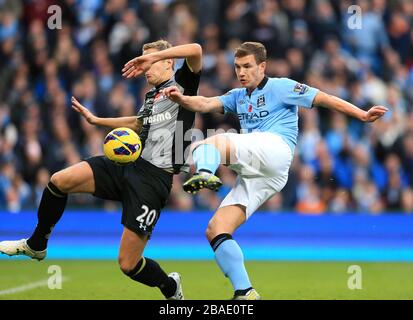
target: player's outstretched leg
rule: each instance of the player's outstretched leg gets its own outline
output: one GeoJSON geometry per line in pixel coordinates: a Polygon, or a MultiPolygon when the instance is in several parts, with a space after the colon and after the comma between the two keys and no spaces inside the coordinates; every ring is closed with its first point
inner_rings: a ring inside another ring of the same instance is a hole
{"type": "Polygon", "coordinates": [[[159,288],[166,299],[173,300],[183,300],[184,298],[181,282],[181,277],[179,273],[174,272],[167,275],[157,262],[149,258],[141,256],[146,245],[148,237],[143,235],[140,235],[124,227],[119,254],[119,264],[123,273],[133,280],[141,283],[150,287],[155,287],[159,288]]]}
{"type": "Polygon", "coordinates": [[[0,242],[0,252],[10,256],[19,255],[25,255],[33,259],[42,260],[46,257],[47,245],[49,238],[54,227],[60,219],[66,206],[68,193],[77,192],[81,192],[94,193],[94,184],[93,173],[89,165],[85,162],[82,162],[58,172],[53,175],[47,186],[44,190],[38,210],[38,222],[33,234],[29,239],[25,239],[14,241],[4,241],[0,242]]]}
{"type": "Polygon", "coordinates": [[[233,286],[234,292],[233,300],[259,300],[260,296],[252,286],[244,264],[244,257],[242,251],[237,242],[233,239],[231,234],[245,221],[245,215],[243,207],[236,205],[231,205],[219,209],[209,223],[206,235],[215,254],[215,259],[219,267],[225,276],[229,278],[233,286]]]}

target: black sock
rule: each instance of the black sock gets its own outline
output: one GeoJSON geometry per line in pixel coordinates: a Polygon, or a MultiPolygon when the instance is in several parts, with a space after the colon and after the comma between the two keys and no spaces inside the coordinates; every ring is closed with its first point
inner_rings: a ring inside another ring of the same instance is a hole
{"type": "Polygon", "coordinates": [[[49,182],[46,188],[44,189],[38,211],[38,223],[34,232],[30,238],[27,241],[28,246],[32,249],[38,251],[46,250],[48,240],[54,226],[61,218],[67,202],[67,194],[62,193],[52,182],[49,182]]]}
{"type": "Polygon", "coordinates": [[[158,287],[166,298],[168,298],[174,295],[176,291],[177,287],[175,280],[167,275],[160,266],[157,262],[151,259],[143,257],[138,263],[136,267],[132,271],[127,274],[130,278],[136,281],[151,287],[158,287]]]}

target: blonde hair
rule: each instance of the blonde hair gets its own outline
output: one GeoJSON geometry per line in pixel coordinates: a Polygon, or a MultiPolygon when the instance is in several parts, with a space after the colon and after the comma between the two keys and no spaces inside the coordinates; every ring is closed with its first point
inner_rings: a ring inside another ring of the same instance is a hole
{"type": "Polygon", "coordinates": [[[153,42],[144,44],[143,47],[143,51],[151,49],[156,49],[159,51],[165,50],[172,47],[172,46],[168,41],[161,39],[160,40],[153,42]]]}
{"type": "MultiPolygon", "coordinates": [[[[144,44],[142,48],[144,52],[145,51],[151,49],[155,49],[159,51],[165,50],[172,47],[172,46],[168,41],[161,39],[154,42],[144,44]]],[[[172,68],[173,70],[175,65],[175,61],[176,60],[172,59],[172,68]]]]}

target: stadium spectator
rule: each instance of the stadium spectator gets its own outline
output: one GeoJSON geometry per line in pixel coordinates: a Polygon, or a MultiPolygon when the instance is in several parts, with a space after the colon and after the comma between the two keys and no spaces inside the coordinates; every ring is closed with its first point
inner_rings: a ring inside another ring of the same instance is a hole
{"type": "Polygon", "coordinates": [[[297,202],[296,209],[298,213],[305,214],[312,214],[316,215],[321,214],[326,210],[326,205],[322,200],[320,195],[320,191],[317,187],[313,181],[308,186],[307,192],[302,199],[297,202]]]}
{"type": "Polygon", "coordinates": [[[332,213],[339,214],[351,212],[353,209],[351,196],[347,189],[341,188],[339,189],[338,189],[334,196],[329,203],[329,209],[332,213]]]}
{"type": "Polygon", "coordinates": [[[402,204],[402,208],[405,213],[412,214],[413,212],[413,190],[412,188],[408,188],[404,190],[402,194],[402,200],[401,198],[402,204]]]}
{"type": "Polygon", "coordinates": [[[349,6],[347,1],[341,1],[347,4],[342,7],[343,12],[342,31],[343,44],[347,50],[365,65],[371,68],[376,72],[380,72],[380,66],[381,62],[380,57],[380,52],[390,47],[388,34],[380,12],[372,10],[372,6],[369,0],[360,0],[356,3],[359,7],[359,11],[351,14],[347,13],[348,8],[349,6]],[[355,23],[350,28],[349,26],[351,18],[354,18],[355,23]],[[357,25],[357,21],[363,26],[357,25]],[[358,17],[354,16],[356,14],[360,15],[358,17]]]}

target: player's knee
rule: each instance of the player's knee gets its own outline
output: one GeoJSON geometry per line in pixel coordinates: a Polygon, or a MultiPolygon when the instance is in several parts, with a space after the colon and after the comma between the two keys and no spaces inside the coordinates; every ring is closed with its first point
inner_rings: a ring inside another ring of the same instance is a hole
{"type": "Polygon", "coordinates": [[[198,141],[191,144],[190,149],[190,153],[192,154],[195,149],[199,146],[203,144],[205,144],[205,140],[200,140],[202,141],[198,141]]]}
{"type": "Polygon", "coordinates": [[[124,274],[129,276],[130,274],[136,267],[141,258],[142,257],[134,257],[134,258],[123,256],[119,256],[118,259],[118,263],[121,270],[124,274]]]}
{"type": "Polygon", "coordinates": [[[50,182],[55,186],[63,193],[67,193],[70,191],[70,187],[67,180],[65,176],[62,172],[61,173],[60,171],[53,174],[50,179],[50,182]]]}
{"type": "Polygon", "coordinates": [[[206,238],[209,240],[207,241],[212,241],[215,237],[217,235],[217,231],[216,225],[217,227],[216,221],[213,219],[211,219],[208,224],[207,228],[205,232],[206,238]]]}
{"type": "Polygon", "coordinates": [[[222,134],[218,134],[216,135],[208,138],[204,140],[199,142],[201,144],[208,144],[214,146],[216,149],[220,154],[222,163],[226,163],[229,164],[234,162],[235,158],[235,146],[233,145],[228,137],[222,134]]]}

